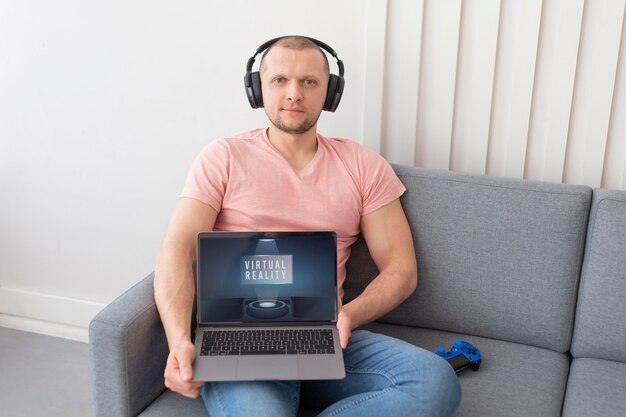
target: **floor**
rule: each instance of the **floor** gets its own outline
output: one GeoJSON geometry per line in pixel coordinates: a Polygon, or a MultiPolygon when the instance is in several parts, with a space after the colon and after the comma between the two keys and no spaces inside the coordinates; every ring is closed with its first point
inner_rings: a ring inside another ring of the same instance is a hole
{"type": "Polygon", "coordinates": [[[0,399],[1,409],[0,414],[4,417],[94,417],[92,387],[89,359],[89,346],[84,343],[0,327],[0,399]]]}

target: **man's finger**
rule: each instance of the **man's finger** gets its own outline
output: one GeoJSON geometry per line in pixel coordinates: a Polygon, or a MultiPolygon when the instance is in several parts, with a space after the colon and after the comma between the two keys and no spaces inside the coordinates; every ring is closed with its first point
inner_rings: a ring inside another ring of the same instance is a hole
{"type": "Polygon", "coordinates": [[[351,331],[343,326],[338,326],[338,330],[341,348],[344,349],[347,347],[349,339],[351,335],[351,331]]]}

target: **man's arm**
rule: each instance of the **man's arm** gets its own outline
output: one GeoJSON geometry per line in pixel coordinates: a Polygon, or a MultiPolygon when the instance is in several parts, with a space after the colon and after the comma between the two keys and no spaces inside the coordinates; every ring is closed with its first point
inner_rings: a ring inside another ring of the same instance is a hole
{"type": "Polygon", "coordinates": [[[192,365],[195,358],[195,350],[191,340],[191,319],[195,290],[192,267],[196,254],[196,237],[198,232],[212,230],[218,213],[210,206],[193,199],[181,198],[173,214],[160,252],[156,261],[154,287],[156,304],[165,330],[170,351],[165,370],[165,385],[171,390],[192,398],[197,397],[203,384],[198,382],[192,382],[192,365]]]}
{"type": "Polygon", "coordinates": [[[338,319],[338,327],[342,348],[346,347],[352,330],[377,319],[392,310],[413,293],[417,284],[417,265],[411,232],[399,199],[395,200],[361,219],[361,232],[368,246],[370,253],[380,272],[378,276],[366,287],[362,294],[341,308],[338,319]]]}

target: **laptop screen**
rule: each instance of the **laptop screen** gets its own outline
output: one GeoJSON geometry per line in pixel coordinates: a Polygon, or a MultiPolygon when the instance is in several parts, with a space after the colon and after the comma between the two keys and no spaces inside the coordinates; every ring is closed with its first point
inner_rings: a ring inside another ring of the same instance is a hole
{"type": "Polygon", "coordinates": [[[336,321],[337,283],[337,263],[336,234],[332,232],[208,232],[198,234],[198,255],[197,260],[198,282],[198,304],[199,320],[200,324],[213,323],[323,322],[336,321]]]}

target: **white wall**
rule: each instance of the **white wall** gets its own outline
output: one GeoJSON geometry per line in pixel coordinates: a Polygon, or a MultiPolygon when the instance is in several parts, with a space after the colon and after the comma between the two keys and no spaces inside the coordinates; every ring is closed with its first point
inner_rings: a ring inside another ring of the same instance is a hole
{"type": "MultiPolygon", "coordinates": [[[[21,320],[27,318],[72,325],[65,335],[84,339],[84,327],[101,307],[150,272],[186,173],[195,155],[211,139],[267,124],[263,111],[249,108],[243,86],[246,61],[261,43],[276,36],[293,33],[309,35],[328,42],[345,62],[347,90],[337,114],[324,114],[320,129],[339,136],[361,138],[367,5],[361,1],[320,1],[297,4],[291,1],[107,1],[60,0],[53,2],[38,0],[0,1],[0,187],[3,197],[0,206],[0,303],[1,323],[13,326],[34,326],[34,330],[45,331],[44,323],[21,320]]],[[[57,325],[49,331],[60,332],[57,325]]]]}
{"type": "Polygon", "coordinates": [[[346,92],[337,114],[324,113],[319,128],[325,134],[355,139],[377,150],[393,162],[453,170],[626,189],[626,31],[624,27],[625,0],[328,0],[312,2],[268,1],[86,1],[0,0],[0,191],[0,325],[30,329],[85,340],[88,321],[100,308],[151,271],[153,262],[190,163],[201,148],[214,138],[266,124],[264,112],[249,109],[242,84],[246,61],[264,40],[288,33],[307,34],[329,43],[346,65],[346,92]]]}

